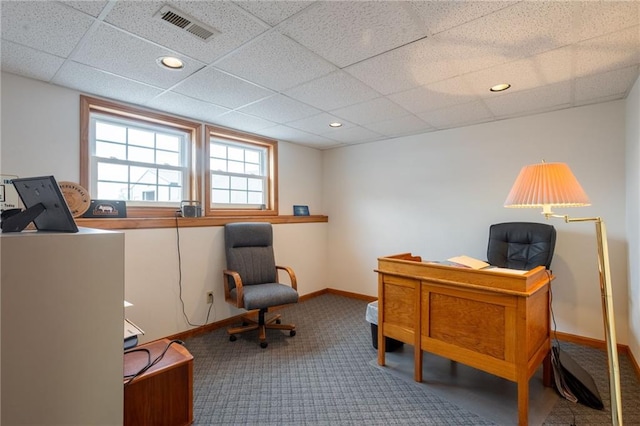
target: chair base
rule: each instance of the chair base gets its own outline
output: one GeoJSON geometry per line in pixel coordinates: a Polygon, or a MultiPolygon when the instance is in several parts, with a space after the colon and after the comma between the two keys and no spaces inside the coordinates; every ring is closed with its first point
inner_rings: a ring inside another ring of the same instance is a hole
{"type": "Polygon", "coordinates": [[[272,329],[289,330],[292,338],[296,333],[294,324],[281,324],[281,315],[277,314],[267,320],[265,317],[267,310],[266,308],[259,311],[257,320],[253,317],[246,315],[242,317],[243,322],[243,326],[228,328],[227,331],[232,342],[236,340],[235,334],[247,332],[255,330],[259,330],[259,336],[260,346],[265,349],[268,345],[266,339],[266,329],[272,329]]]}

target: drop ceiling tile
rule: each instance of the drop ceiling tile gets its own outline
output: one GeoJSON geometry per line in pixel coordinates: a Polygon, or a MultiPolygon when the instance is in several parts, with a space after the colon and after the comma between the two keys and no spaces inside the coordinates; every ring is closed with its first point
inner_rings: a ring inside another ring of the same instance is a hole
{"type": "Polygon", "coordinates": [[[396,137],[430,131],[435,129],[428,123],[413,115],[409,115],[400,118],[388,120],[367,124],[365,127],[377,133],[390,137],[396,137]]]}
{"type": "Polygon", "coordinates": [[[513,6],[502,9],[485,17],[437,34],[435,38],[446,45],[449,53],[449,58],[457,69],[468,73],[530,56],[567,45],[572,37],[570,30],[574,8],[571,2],[539,1],[522,1],[513,6]]]}
{"type": "Polygon", "coordinates": [[[1,52],[1,68],[3,72],[7,72],[45,81],[49,81],[63,64],[64,59],[59,57],[8,41],[3,41],[1,52]]]}
{"type": "MultiPolygon", "coordinates": [[[[333,122],[340,122],[344,125],[340,129],[350,128],[356,126],[353,124],[328,113],[323,112],[323,113],[287,123],[287,126],[299,129],[312,134],[322,134],[338,130],[338,128],[332,128],[328,125],[333,122]]],[[[328,133],[326,137],[331,137],[328,133]]]]}
{"type": "Polygon", "coordinates": [[[636,26],[627,29],[582,42],[575,45],[576,59],[575,71],[576,77],[586,76],[591,74],[600,73],[625,67],[640,63],[640,26],[636,26]]]}
{"type": "Polygon", "coordinates": [[[575,41],[581,41],[604,35],[611,32],[612,29],[622,29],[638,25],[640,10],[640,3],[636,0],[630,1],[585,1],[577,2],[573,28],[575,33],[574,37],[575,41]]]}
{"type": "Polygon", "coordinates": [[[242,129],[243,131],[256,132],[266,128],[273,127],[276,123],[257,117],[244,114],[234,111],[219,116],[214,119],[213,123],[222,126],[233,129],[242,129]]]}
{"type": "Polygon", "coordinates": [[[108,73],[103,72],[87,66],[70,61],[66,61],[54,79],[53,83],[87,93],[111,99],[113,100],[114,88],[118,88],[118,95],[117,100],[140,105],[144,104],[161,93],[161,89],[137,82],[108,73]]]}
{"type": "Polygon", "coordinates": [[[201,120],[206,122],[210,122],[219,116],[230,111],[229,109],[173,92],[165,92],[149,101],[146,105],[152,108],[164,111],[193,119],[201,120]]]}
{"type": "Polygon", "coordinates": [[[74,61],[115,74],[162,88],[169,88],[204,66],[202,62],[181,55],[105,24],[102,24],[88,36],[82,46],[73,56],[74,61]],[[158,65],[157,59],[166,55],[175,56],[183,60],[185,67],[180,70],[169,70],[158,65]],[[112,49],[111,46],[119,46],[119,49],[112,49]]]}
{"type": "Polygon", "coordinates": [[[563,82],[524,91],[510,93],[506,92],[502,95],[484,100],[485,103],[494,116],[501,118],[531,114],[568,107],[571,105],[571,88],[572,82],[563,82]]]}
{"type": "Polygon", "coordinates": [[[447,45],[439,42],[433,38],[426,38],[363,61],[346,68],[344,70],[379,92],[386,95],[410,89],[419,86],[451,78],[458,75],[459,71],[451,60],[447,45]]]}
{"type": "Polygon", "coordinates": [[[410,1],[411,5],[415,8],[418,14],[425,24],[431,34],[435,34],[462,24],[482,17],[517,3],[517,1],[410,1]]]}
{"type": "Polygon", "coordinates": [[[393,119],[409,115],[409,112],[391,101],[383,97],[380,97],[372,100],[331,111],[332,114],[357,124],[362,125],[393,119]]]}
{"type": "Polygon", "coordinates": [[[62,57],[66,57],[70,54],[94,21],[91,17],[79,11],[56,2],[34,1],[4,1],[1,3],[2,13],[1,22],[2,40],[7,40],[62,57]]]}
{"type": "Polygon", "coordinates": [[[512,84],[509,92],[532,89],[539,86],[568,80],[572,79],[572,54],[571,47],[563,47],[524,59],[502,64],[482,70],[466,74],[461,77],[472,89],[475,94],[482,97],[491,97],[496,95],[488,89],[497,84],[504,83],[512,84]]]}
{"type": "Polygon", "coordinates": [[[347,144],[362,143],[374,141],[380,139],[382,135],[369,129],[357,126],[346,128],[340,128],[334,129],[329,133],[323,134],[331,139],[347,144]]]}
{"type": "Polygon", "coordinates": [[[309,1],[300,1],[290,0],[288,1],[235,1],[236,4],[268,24],[274,26],[304,9],[313,3],[309,1]]]}
{"type": "Polygon", "coordinates": [[[97,18],[104,8],[109,2],[106,0],[96,0],[88,1],[85,0],[81,1],[61,1],[59,2],[65,4],[90,15],[97,18]]]}
{"type": "Polygon", "coordinates": [[[282,91],[308,81],[337,70],[335,66],[280,33],[272,31],[247,44],[215,63],[216,67],[235,75],[276,91],[282,91]]]}
{"type": "Polygon", "coordinates": [[[297,120],[319,114],[321,111],[313,107],[282,95],[278,94],[246,106],[239,109],[239,111],[245,113],[260,117],[278,123],[285,123],[297,120]]]}
{"type": "Polygon", "coordinates": [[[417,17],[415,11],[403,2],[348,1],[338,2],[318,2],[282,24],[278,29],[293,39],[341,68],[413,41],[427,35],[423,25],[417,17]]]}
{"type": "Polygon", "coordinates": [[[357,79],[342,71],[337,71],[332,73],[288,90],[284,94],[298,100],[324,110],[331,110],[344,107],[378,97],[378,93],[357,79]]]}
{"type": "Polygon", "coordinates": [[[274,93],[273,92],[230,75],[221,71],[211,68],[205,68],[196,73],[177,85],[172,90],[179,93],[198,99],[216,104],[227,108],[234,109],[270,96],[274,93]]]}
{"type": "Polygon", "coordinates": [[[288,141],[296,143],[301,143],[307,146],[318,148],[325,148],[334,147],[340,145],[341,143],[322,136],[309,133],[283,125],[278,125],[273,127],[261,130],[260,133],[261,135],[283,141],[288,141]]]}
{"type": "Polygon", "coordinates": [[[154,16],[167,2],[163,1],[118,1],[106,18],[106,21],[149,40],[207,63],[211,62],[236,48],[265,31],[269,27],[252,17],[236,5],[229,2],[211,2],[197,1],[168,3],[179,11],[219,32],[207,41],[202,40],[185,31],[154,16]]]}
{"type": "Polygon", "coordinates": [[[388,98],[411,112],[416,114],[430,111],[458,104],[468,103],[478,98],[466,84],[462,78],[458,77],[424,86],[387,96],[388,98]]]}
{"type": "Polygon", "coordinates": [[[618,99],[624,98],[630,88],[638,78],[638,65],[581,78],[578,78],[575,83],[575,98],[576,104],[582,104],[604,98],[611,99],[612,96],[618,96],[618,99]]]}
{"type": "Polygon", "coordinates": [[[449,107],[421,114],[418,116],[438,129],[443,129],[479,123],[488,121],[494,117],[483,102],[479,101],[475,101],[470,103],[449,107]]]}

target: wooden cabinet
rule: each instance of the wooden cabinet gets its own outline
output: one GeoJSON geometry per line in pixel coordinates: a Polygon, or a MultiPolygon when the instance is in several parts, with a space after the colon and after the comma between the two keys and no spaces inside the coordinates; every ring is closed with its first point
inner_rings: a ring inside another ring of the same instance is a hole
{"type": "Polygon", "coordinates": [[[193,423],[193,357],[186,348],[178,343],[170,344],[169,340],[163,339],[133,348],[125,353],[124,368],[125,377],[129,375],[134,375],[161,355],[163,356],[156,364],[129,382],[125,378],[124,397],[124,425],[136,426],[141,425],[170,426],[187,425],[193,423]]]}
{"type": "Polygon", "coordinates": [[[123,359],[124,239],[124,233],[80,228],[79,233],[27,232],[0,234],[1,264],[1,411],[2,424],[12,425],[27,424],[51,425],[92,424],[114,425],[122,423],[123,403],[122,375],[123,359]]]}

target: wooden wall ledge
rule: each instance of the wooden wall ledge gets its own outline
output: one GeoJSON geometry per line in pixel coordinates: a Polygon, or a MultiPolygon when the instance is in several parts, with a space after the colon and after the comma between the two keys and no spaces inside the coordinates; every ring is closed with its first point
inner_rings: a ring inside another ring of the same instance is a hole
{"type": "Polygon", "coordinates": [[[236,222],[268,222],[274,224],[318,223],[324,222],[328,222],[328,216],[320,215],[302,216],[281,215],[277,216],[249,217],[233,216],[235,217],[204,217],[188,218],[182,217],[130,218],[97,219],[81,218],[77,218],[76,222],[78,226],[83,227],[112,230],[123,229],[142,229],[165,228],[175,228],[177,224],[178,228],[191,227],[198,227],[221,226],[227,223],[236,222]]]}

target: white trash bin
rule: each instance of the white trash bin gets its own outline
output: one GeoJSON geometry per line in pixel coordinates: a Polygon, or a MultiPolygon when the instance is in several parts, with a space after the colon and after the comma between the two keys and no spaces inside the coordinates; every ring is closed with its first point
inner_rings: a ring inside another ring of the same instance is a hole
{"type": "MultiPolygon", "coordinates": [[[[371,323],[372,344],[375,349],[378,349],[378,301],[375,301],[368,304],[365,317],[367,322],[371,323]]],[[[402,346],[403,346],[403,342],[387,337],[385,339],[385,351],[390,352],[394,351],[402,346]]]]}

